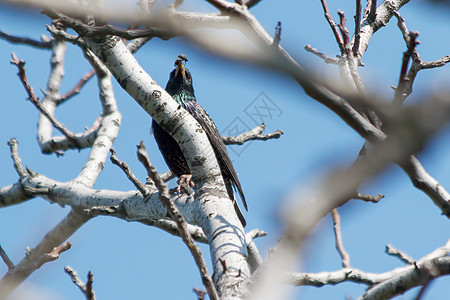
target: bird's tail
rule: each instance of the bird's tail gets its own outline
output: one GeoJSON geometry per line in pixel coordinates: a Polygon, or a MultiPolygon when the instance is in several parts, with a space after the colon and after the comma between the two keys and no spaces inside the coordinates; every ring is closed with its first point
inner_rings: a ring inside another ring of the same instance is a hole
{"type": "Polygon", "coordinates": [[[243,227],[247,226],[246,225],[246,221],[238,205],[236,200],[232,200],[234,201],[234,208],[237,215],[243,227]]]}
{"type": "Polygon", "coordinates": [[[247,226],[246,225],[246,221],[238,205],[233,191],[232,184],[231,180],[227,181],[226,182],[226,187],[228,194],[230,198],[233,202],[235,211],[243,227],[247,226]]]}

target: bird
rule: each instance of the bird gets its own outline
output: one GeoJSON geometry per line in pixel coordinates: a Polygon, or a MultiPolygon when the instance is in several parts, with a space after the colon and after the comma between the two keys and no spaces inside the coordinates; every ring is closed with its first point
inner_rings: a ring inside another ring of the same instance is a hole
{"type": "MultiPolygon", "coordinates": [[[[233,201],[234,208],[238,217],[244,228],[246,225],[246,221],[236,201],[233,188],[239,193],[241,200],[246,211],[248,211],[246,200],[237,174],[229,156],[222,138],[214,122],[203,108],[197,101],[194,92],[191,73],[184,65],[188,60],[184,54],[180,54],[174,62],[175,69],[171,72],[165,89],[179,105],[189,112],[201,126],[205,132],[212,147],[220,168],[229,198],[233,201]]],[[[167,132],[153,119],[152,122],[152,131],[159,149],[165,161],[169,168],[178,178],[178,192],[180,192],[180,186],[184,182],[193,187],[192,176],[187,161],[180,147],[174,138],[167,132]]]]}

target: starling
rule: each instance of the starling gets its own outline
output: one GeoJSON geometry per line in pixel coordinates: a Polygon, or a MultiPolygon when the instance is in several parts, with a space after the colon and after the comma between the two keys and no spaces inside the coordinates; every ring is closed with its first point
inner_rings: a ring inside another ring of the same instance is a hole
{"type": "MultiPolygon", "coordinates": [[[[233,191],[233,186],[238,192],[247,211],[247,206],[243,192],[236,172],[228,155],[224,142],[214,123],[205,110],[200,106],[196,100],[192,83],[192,78],[189,70],[184,67],[183,61],[187,61],[186,55],[179,55],[174,64],[176,68],[170,73],[169,81],[166,86],[166,91],[172,96],[174,100],[191,114],[202,127],[207,135],[213,149],[219,165],[228,194],[229,198],[233,201],[235,210],[240,221],[245,228],[246,222],[237,204],[233,191]]],[[[180,147],[174,138],[168,133],[153,119],[152,124],[153,134],[166,163],[171,171],[177,176],[179,185],[184,181],[191,185],[190,179],[192,176],[187,162],[180,147]]]]}

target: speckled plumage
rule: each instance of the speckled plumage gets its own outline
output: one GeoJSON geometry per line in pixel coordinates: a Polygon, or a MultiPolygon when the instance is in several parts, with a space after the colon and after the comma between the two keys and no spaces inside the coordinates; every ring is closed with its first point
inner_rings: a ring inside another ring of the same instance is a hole
{"type": "MultiPolygon", "coordinates": [[[[183,65],[181,59],[175,62],[177,68],[172,71],[168,82],[166,86],[166,91],[185,109],[196,119],[205,131],[213,149],[219,164],[229,197],[233,201],[236,212],[243,226],[245,226],[246,222],[236,202],[233,191],[233,187],[237,190],[241,198],[245,208],[247,211],[247,206],[243,192],[236,172],[229,157],[223,140],[214,123],[207,113],[197,102],[194,93],[191,74],[183,65]]],[[[153,134],[160,150],[170,170],[178,177],[184,174],[191,174],[190,170],[186,160],[178,144],[173,137],[169,134],[153,120],[152,125],[153,134]]]]}

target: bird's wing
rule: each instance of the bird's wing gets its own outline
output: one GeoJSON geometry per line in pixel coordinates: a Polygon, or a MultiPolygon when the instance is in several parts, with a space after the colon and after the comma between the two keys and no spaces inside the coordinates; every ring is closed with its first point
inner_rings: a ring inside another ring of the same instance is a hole
{"type": "Polygon", "coordinates": [[[248,211],[247,204],[244,196],[243,191],[236,172],[230,159],[221,135],[220,134],[216,126],[205,110],[195,101],[192,101],[186,108],[194,117],[200,124],[205,131],[214,150],[221,166],[222,172],[226,174],[231,180],[233,184],[239,193],[243,203],[245,209],[248,211]]]}

